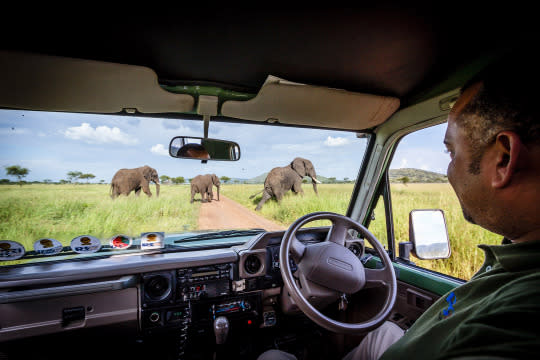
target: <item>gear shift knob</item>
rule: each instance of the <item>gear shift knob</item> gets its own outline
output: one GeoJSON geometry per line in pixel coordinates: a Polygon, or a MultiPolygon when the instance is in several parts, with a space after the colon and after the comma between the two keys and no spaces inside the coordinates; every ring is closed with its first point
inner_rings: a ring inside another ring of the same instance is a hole
{"type": "Polygon", "coordinates": [[[229,330],[229,322],[227,318],[223,316],[218,316],[214,321],[213,326],[216,339],[216,344],[222,344],[226,342],[227,337],[229,330]]]}

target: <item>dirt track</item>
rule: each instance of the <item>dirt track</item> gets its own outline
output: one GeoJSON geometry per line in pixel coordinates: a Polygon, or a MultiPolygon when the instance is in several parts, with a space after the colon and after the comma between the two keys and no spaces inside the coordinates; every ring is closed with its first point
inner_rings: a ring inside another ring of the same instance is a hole
{"type": "Polygon", "coordinates": [[[259,228],[263,228],[268,231],[285,230],[284,226],[277,224],[258,215],[257,214],[225,196],[220,195],[220,201],[215,200],[209,203],[202,203],[200,208],[198,228],[206,230],[223,229],[236,229],[259,228]]]}

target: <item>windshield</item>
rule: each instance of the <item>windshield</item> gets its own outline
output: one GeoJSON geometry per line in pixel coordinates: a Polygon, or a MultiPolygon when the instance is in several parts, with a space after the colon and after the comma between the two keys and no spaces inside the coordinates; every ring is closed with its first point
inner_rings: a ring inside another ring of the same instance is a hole
{"type": "Polygon", "coordinates": [[[342,214],[346,213],[367,143],[367,138],[358,138],[354,132],[275,126],[210,122],[208,137],[237,142],[242,150],[239,161],[207,161],[174,158],[169,155],[169,141],[176,136],[202,137],[204,130],[202,121],[139,117],[0,110],[1,161],[0,190],[0,265],[8,265],[135,253],[143,251],[168,251],[205,246],[229,246],[244,242],[263,231],[285,230],[299,216],[316,211],[331,211],[342,214]]]}

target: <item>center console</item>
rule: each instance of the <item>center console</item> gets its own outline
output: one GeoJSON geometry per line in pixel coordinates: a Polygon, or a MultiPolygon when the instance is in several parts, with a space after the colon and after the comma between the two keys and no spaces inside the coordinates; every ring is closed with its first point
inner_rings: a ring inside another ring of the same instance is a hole
{"type": "Polygon", "coordinates": [[[147,273],[143,274],[141,280],[141,329],[143,334],[151,335],[177,332],[179,341],[179,353],[183,352],[188,339],[192,342],[198,337],[205,337],[207,343],[209,337],[214,338],[214,321],[219,317],[223,316],[227,318],[231,332],[237,332],[243,329],[255,328],[260,324],[261,294],[257,291],[233,291],[234,267],[231,263],[220,264],[147,273]]]}

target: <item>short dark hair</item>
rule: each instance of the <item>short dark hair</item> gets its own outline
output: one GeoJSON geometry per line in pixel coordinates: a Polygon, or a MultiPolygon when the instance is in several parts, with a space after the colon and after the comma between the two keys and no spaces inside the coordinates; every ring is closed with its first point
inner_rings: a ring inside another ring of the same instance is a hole
{"type": "Polygon", "coordinates": [[[480,171],[480,160],[487,146],[493,142],[497,134],[501,131],[507,130],[515,132],[524,144],[540,144],[539,105],[538,86],[540,88],[538,66],[531,58],[531,54],[513,52],[492,63],[471,78],[461,89],[462,93],[474,84],[481,83],[479,90],[471,100],[463,109],[457,118],[457,124],[467,131],[473,153],[469,171],[476,174],[480,171]]]}

